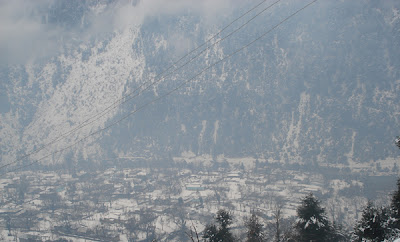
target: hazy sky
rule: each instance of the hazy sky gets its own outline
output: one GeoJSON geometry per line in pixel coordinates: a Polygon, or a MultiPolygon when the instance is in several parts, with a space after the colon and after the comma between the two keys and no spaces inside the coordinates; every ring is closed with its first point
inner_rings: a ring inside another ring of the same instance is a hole
{"type": "MultiPolygon", "coordinates": [[[[194,14],[202,16],[202,24],[210,24],[215,26],[219,20],[224,19],[228,21],[232,19],[231,12],[237,10],[242,13],[263,0],[138,0],[121,0],[117,1],[101,0],[94,1],[72,0],[0,0],[0,65],[9,64],[23,64],[31,62],[38,58],[54,56],[62,51],[64,46],[72,45],[92,39],[100,34],[118,31],[132,25],[140,25],[147,17],[167,15],[194,14]],[[48,21],[50,17],[59,17],[61,21],[48,21]],[[73,24],[66,25],[67,20],[72,20],[73,24]],[[82,5],[84,10],[82,15],[82,5]]],[[[381,7],[386,5],[390,8],[396,1],[392,0],[386,0],[377,5],[381,7]]],[[[316,6],[321,7],[323,3],[333,3],[326,0],[320,0],[316,6]]],[[[276,1],[274,0],[266,0],[267,5],[276,1]]],[[[280,1],[284,5],[294,1],[280,1]]],[[[300,5],[304,5],[305,1],[297,0],[300,5]]],[[[222,26],[220,22],[218,26],[222,26]]]]}
{"type": "Polygon", "coordinates": [[[101,33],[107,33],[121,30],[132,25],[140,25],[147,16],[177,15],[189,12],[201,15],[212,22],[216,15],[227,15],[235,8],[240,8],[243,2],[235,0],[147,0],[115,1],[108,5],[99,3],[95,5],[95,1],[75,1],[87,6],[83,15],[79,16],[79,9],[75,9],[77,4],[69,0],[56,1],[52,0],[0,0],[0,64],[23,64],[31,62],[38,58],[55,56],[65,45],[87,40],[101,33]],[[56,15],[64,14],[62,20],[57,22],[48,21],[51,15],[56,15]],[[72,25],[65,24],[69,17],[75,21],[72,25]],[[65,4],[70,5],[65,8],[65,4]]]}

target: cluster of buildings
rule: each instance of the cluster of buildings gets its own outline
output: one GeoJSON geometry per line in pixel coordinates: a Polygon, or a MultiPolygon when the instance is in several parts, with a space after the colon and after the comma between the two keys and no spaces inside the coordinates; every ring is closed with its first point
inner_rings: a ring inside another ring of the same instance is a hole
{"type": "Polygon", "coordinates": [[[59,171],[28,171],[12,173],[0,179],[0,240],[39,241],[75,240],[98,241],[144,241],[153,239],[184,240],[190,230],[202,231],[205,225],[212,222],[216,211],[222,208],[232,212],[235,218],[235,227],[238,234],[244,225],[244,219],[253,212],[257,212],[266,224],[272,220],[274,209],[278,203],[282,209],[283,219],[295,216],[297,206],[304,195],[311,192],[321,198],[332,217],[342,222],[354,221],[362,210],[362,205],[367,198],[346,191],[350,189],[363,190],[363,183],[353,179],[350,172],[348,179],[340,180],[327,178],[326,174],[299,168],[288,169],[280,165],[266,164],[248,169],[242,166],[231,165],[215,168],[194,167],[188,168],[182,167],[158,168],[154,167],[140,168],[111,168],[88,172],[83,171],[75,173],[59,171]]]}

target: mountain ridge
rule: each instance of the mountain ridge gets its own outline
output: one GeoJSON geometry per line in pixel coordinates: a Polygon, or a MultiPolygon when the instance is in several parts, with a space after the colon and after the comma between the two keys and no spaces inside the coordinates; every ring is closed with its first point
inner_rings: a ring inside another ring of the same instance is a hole
{"type": "MultiPolygon", "coordinates": [[[[74,158],[79,155],[94,161],[106,157],[146,153],[151,157],[179,156],[184,152],[192,152],[197,155],[227,155],[233,157],[256,156],[283,162],[324,162],[339,163],[376,161],[399,156],[393,142],[399,123],[400,58],[398,47],[400,20],[397,16],[399,5],[395,2],[379,5],[370,1],[366,4],[357,1],[349,3],[320,2],[307,12],[318,13],[312,16],[304,12],[252,46],[200,76],[177,91],[103,133],[99,139],[90,138],[72,150],[74,158]]],[[[2,68],[2,84],[9,106],[1,108],[1,151],[3,164],[52,140],[132,91],[147,80],[151,80],[176,56],[209,38],[210,30],[200,26],[204,18],[188,14],[147,17],[142,24],[100,35],[99,39],[72,46],[66,45],[65,52],[49,60],[28,65],[2,68]]],[[[199,58],[185,68],[169,76],[139,97],[121,106],[98,123],[84,128],[68,139],[31,157],[32,161],[78,140],[91,132],[108,125],[124,115],[171,90],[206,66],[222,58],[255,37],[301,5],[300,1],[289,4],[283,4],[256,21],[234,36],[210,48],[199,58]]],[[[70,150],[53,156],[44,163],[63,162],[70,150]]]]}

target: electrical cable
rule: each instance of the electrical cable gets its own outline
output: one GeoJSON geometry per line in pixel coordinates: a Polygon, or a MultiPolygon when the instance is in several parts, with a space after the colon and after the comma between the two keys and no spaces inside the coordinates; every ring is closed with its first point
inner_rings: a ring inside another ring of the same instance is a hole
{"type": "Polygon", "coordinates": [[[246,48],[247,48],[274,30],[294,16],[308,7],[314,3],[319,0],[313,0],[287,17],[252,41],[238,49],[230,54],[208,66],[204,68],[199,72],[173,89],[130,112],[121,118],[108,125],[105,127],[93,132],[86,136],[80,139],[74,143],[59,150],[44,156],[26,165],[18,167],[2,173],[1,176],[11,172],[17,171],[21,169],[26,168],[32,165],[53,155],[61,152],[74,146],[92,136],[108,129],[126,119],[132,115],[140,111],[150,105],[170,95],[205,72],[206,71],[220,63],[230,58],[234,55],[246,48]]]}
{"type": "Polygon", "coordinates": [[[161,81],[166,77],[181,69],[199,56],[203,53],[208,49],[225,39],[229,37],[236,32],[253,20],[262,13],[276,4],[282,0],[279,0],[273,3],[266,8],[237,29],[226,36],[222,39],[216,42],[202,51],[194,57],[189,60],[179,67],[175,69],[170,73],[164,76],[161,76],[175,66],[178,63],[186,57],[205,45],[209,42],[214,39],[235,22],[239,20],[252,11],[264,3],[267,0],[264,0],[231,22],[217,33],[210,38],[208,40],[185,55],[171,65],[165,70],[159,74],[154,78],[157,81],[154,81],[148,86],[135,95],[131,97],[130,96],[136,93],[140,89],[148,82],[145,82],[128,94],[114,102],[114,103],[95,115],[84,121],[76,127],[71,130],[64,133],[59,136],[51,141],[43,145],[39,148],[11,162],[4,165],[0,166],[0,170],[4,168],[20,161],[34,154],[35,154],[49,146],[54,144],[76,131],[91,124],[101,118],[105,116],[110,111],[131,100],[138,96],[152,86],[153,86],[161,81]]]}

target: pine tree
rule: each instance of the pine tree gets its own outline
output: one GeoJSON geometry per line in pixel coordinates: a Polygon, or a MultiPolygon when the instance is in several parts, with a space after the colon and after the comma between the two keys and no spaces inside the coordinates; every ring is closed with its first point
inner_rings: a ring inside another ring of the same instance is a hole
{"type": "Polygon", "coordinates": [[[364,208],[361,220],[357,224],[354,233],[356,241],[384,241],[388,234],[388,229],[387,225],[388,217],[388,212],[386,208],[376,208],[370,200],[365,208],[364,208]]]}
{"type": "Polygon", "coordinates": [[[204,233],[203,238],[204,238],[207,240],[205,241],[216,242],[218,241],[218,230],[215,224],[209,224],[205,226],[204,233]]]}
{"type": "Polygon", "coordinates": [[[247,237],[246,241],[249,242],[258,242],[263,241],[263,236],[262,229],[263,231],[263,226],[259,221],[258,217],[253,213],[250,218],[246,223],[247,231],[247,237]]]}
{"type": "Polygon", "coordinates": [[[390,214],[388,215],[388,219],[387,223],[385,223],[386,230],[387,232],[386,237],[388,238],[392,237],[393,238],[399,238],[400,236],[400,177],[397,181],[397,189],[392,195],[392,197],[390,207],[390,214]]]}
{"type": "Polygon", "coordinates": [[[297,210],[298,220],[296,224],[296,229],[299,236],[298,241],[329,241],[330,236],[332,233],[332,229],[325,213],[325,209],[320,206],[320,202],[310,193],[303,199],[301,204],[297,210]]]}
{"type": "Polygon", "coordinates": [[[397,229],[400,229],[400,177],[397,181],[397,191],[394,192],[392,196],[391,205],[391,212],[393,220],[393,227],[397,229]]]}
{"type": "Polygon", "coordinates": [[[232,223],[232,215],[228,212],[222,209],[218,211],[215,219],[219,226],[217,226],[214,224],[210,224],[206,226],[203,237],[204,239],[205,237],[206,241],[214,242],[230,242],[234,241],[234,237],[231,232],[229,227],[232,223]]]}
{"type": "Polygon", "coordinates": [[[232,235],[228,226],[232,224],[232,215],[228,212],[222,209],[217,212],[216,220],[220,225],[220,227],[218,233],[218,237],[220,240],[221,241],[233,241],[233,235],[232,235]]]}
{"type": "Polygon", "coordinates": [[[397,136],[395,140],[396,147],[397,145],[399,149],[400,147],[400,136],[397,136]]]}

